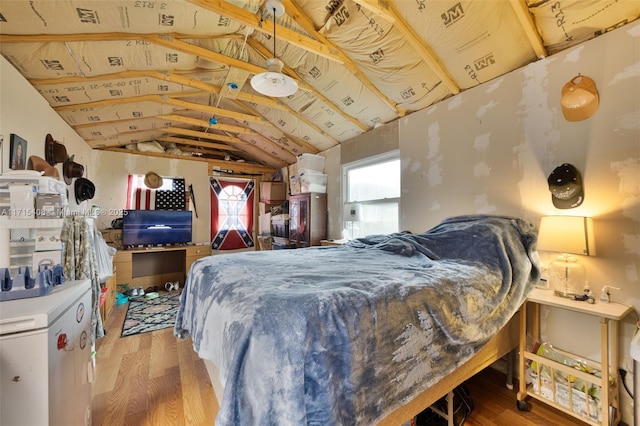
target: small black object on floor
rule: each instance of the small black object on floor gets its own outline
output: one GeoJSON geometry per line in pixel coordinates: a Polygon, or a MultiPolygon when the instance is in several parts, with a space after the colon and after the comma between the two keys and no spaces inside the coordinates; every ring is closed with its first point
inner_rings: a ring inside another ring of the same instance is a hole
{"type": "MultiPolygon", "coordinates": [[[[474,404],[469,391],[464,383],[453,389],[453,424],[456,426],[462,426],[466,420],[474,409],[474,404]]],[[[448,426],[448,420],[437,412],[438,411],[447,414],[447,396],[444,396],[431,406],[417,415],[415,419],[415,426],[448,426]]]]}

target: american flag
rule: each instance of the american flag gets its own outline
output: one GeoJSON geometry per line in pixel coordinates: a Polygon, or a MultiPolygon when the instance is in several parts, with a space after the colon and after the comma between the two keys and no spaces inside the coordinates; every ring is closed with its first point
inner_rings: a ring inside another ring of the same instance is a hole
{"type": "Polygon", "coordinates": [[[127,205],[126,209],[147,210],[186,210],[185,178],[163,178],[164,182],[163,186],[157,189],[150,189],[145,186],[143,182],[143,176],[139,175],[129,175],[127,205]]]}

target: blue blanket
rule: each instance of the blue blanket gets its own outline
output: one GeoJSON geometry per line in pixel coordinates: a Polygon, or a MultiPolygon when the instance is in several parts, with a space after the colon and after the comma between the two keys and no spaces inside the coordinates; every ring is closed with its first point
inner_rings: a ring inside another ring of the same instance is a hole
{"type": "Polygon", "coordinates": [[[189,272],[174,331],[178,337],[191,336],[197,354],[217,365],[224,390],[216,425],[371,425],[435,383],[469,359],[509,321],[539,279],[538,257],[535,248],[537,229],[526,220],[508,217],[475,215],[450,218],[423,234],[400,233],[370,236],[338,246],[216,255],[196,261],[189,272]]]}

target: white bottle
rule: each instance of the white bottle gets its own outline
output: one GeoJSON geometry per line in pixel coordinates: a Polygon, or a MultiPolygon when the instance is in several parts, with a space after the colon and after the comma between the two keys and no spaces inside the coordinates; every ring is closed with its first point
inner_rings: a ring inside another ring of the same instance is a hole
{"type": "Polygon", "coordinates": [[[611,296],[609,290],[610,289],[620,290],[618,289],[620,288],[608,286],[604,286],[601,291],[600,301],[608,303],[611,301],[611,296]]]}

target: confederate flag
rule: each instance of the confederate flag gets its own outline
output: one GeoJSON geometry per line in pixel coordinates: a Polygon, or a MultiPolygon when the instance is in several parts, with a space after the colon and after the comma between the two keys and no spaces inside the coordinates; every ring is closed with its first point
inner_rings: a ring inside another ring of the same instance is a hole
{"type": "Polygon", "coordinates": [[[230,250],[254,247],[254,241],[252,236],[255,180],[223,180],[215,178],[210,178],[211,198],[211,249],[216,250],[230,250]]]}

